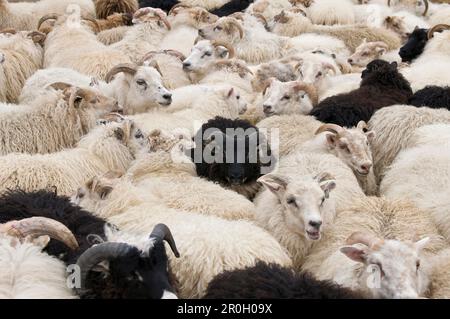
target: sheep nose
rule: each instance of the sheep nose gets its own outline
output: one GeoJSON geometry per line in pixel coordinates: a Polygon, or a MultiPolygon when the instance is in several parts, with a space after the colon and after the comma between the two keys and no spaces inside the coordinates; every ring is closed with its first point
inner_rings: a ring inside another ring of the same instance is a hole
{"type": "Polygon", "coordinates": [[[204,34],[204,30],[203,29],[199,29],[198,32],[199,36],[202,36],[203,38],[204,34]]]}
{"type": "Polygon", "coordinates": [[[183,62],[182,66],[183,64],[183,69],[188,69],[191,65],[191,63],[189,62],[183,62]]]}
{"type": "Polygon", "coordinates": [[[352,64],[353,63],[353,59],[349,58],[348,61],[348,63],[352,64]]]}
{"type": "Polygon", "coordinates": [[[164,99],[169,100],[171,101],[172,99],[172,94],[164,94],[163,97],[164,99]]]}
{"type": "Polygon", "coordinates": [[[372,163],[364,163],[366,164],[362,164],[360,167],[363,172],[368,173],[369,173],[370,170],[372,166],[372,163]]]}
{"type": "Polygon", "coordinates": [[[270,113],[272,110],[272,106],[270,105],[263,105],[263,109],[264,113],[270,113]]]}
{"type": "Polygon", "coordinates": [[[322,221],[311,221],[310,220],[309,225],[314,228],[319,229],[322,224],[322,221]]]}

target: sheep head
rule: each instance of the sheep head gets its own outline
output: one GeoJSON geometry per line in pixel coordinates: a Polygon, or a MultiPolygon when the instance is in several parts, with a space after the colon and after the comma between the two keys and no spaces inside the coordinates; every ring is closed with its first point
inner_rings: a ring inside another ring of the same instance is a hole
{"type": "Polygon", "coordinates": [[[170,8],[169,15],[172,19],[172,23],[182,24],[186,24],[196,28],[200,28],[203,26],[213,23],[217,21],[219,17],[209,12],[201,7],[193,7],[180,3],[170,8]]]}
{"type": "Polygon", "coordinates": [[[408,39],[404,46],[400,48],[399,54],[403,62],[410,62],[422,54],[430,36],[429,30],[416,27],[413,32],[409,35],[408,39]]]}
{"type": "Polygon", "coordinates": [[[391,30],[400,35],[403,40],[405,40],[408,38],[409,34],[407,27],[404,20],[404,17],[396,16],[387,16],[384,21],[383,24],[386,28],[391,30]]]}
{"type": "Polygon", "coordinates": [[[200,73],[205,72],[217,61],[226,58],[233,58],[235,53],[235,52],[232,46],[225,42],[205,40],[201,40],[196,43],[192,49],[190,55],[184,59],[183,63],[183,67],[184,71],[189,72],[200,73]]]}
{"type": "Polygon", "coordinates": [[[365,67],[367,64],[376,59],[378,59],[387,52],[388,48],[387,44],[383,42],[367,42],[364,40],[361,45],[356,48],[354,53],[348,58],[348,62],[353,66],[365,67]]]}
{"type": "Polygon", "coordinates": [[[286,227],[291,231],[313,241],[320,239],[323,228],[331,215],[334,215],[334,203],[329,200],[329,193],[337,186],[333,176],[326,172],[322,172],[315,177],[307,176],[300,178],[293,179],[283,175],[272,173],[259,178],[258,181],[262,184],[271,192],[276,195],[283,208],[283,214],[286,221],[286,227]]]}
{"type": "Polygon", "coordinates": [[[373,165],[372,153],[370,145],[376,134],[372,131],[368,131],[367,125],[364,121],[360,121],[357,127],[349,129],[333,124],[327,124],[323,125],[316,131],[316,135],[320,134],[324,134],[326,138],[326,142],[330,150],[357,174],[364,176],[369,174],[373,165]]]}
{"type": "Polygon", "coordinates": [[[305,55],[305,58],[301,58],[295,67],[295,69],[298,75],[298,79],[306,83],[311,84],[316,84],[327,76],[331,72],[333,76],[341,74],[341,72],[337,65],[330,59],[323,55],[311,54],[309,55],[305,55]]]}
{"type": "Polygon", "coordinates": [[[168,20],[167,19],[167,14],[163,11],[161,9],[157,9],[148,7],[144,8],[142,8],[138,10],[134,13],[132,22],[133,24],[150,23],[156,22],[156,24],[160,27],[165,27],[169,30],[171,30],[171,26],[168,20]]]}
{"type": "Polygon", "coordinates": [[[282,82],[274,78],[273,78],[268,81],[267,87],[263,91],[263,103],[262,105],[264,114],[268,116],[286,114],[309,114],[313,108],[318,102],[318,97],[317,92],[314,86],[300,81],[282,82]]]}
{"type": "Polygon", "coordinates": [[[238,42],[243,39],[244,35],[244,30],[242,26],[239,21],[233,18],[227,17],[221,17],[218,21],[203,28],[199,29],[198,33],[200,37],[209,40],[213,40],[234,44],[238,42]]]}
{"type": "Polygon", "coordinates": [[[339,248],[341,252],[353,261],[364,264],[365,269],[359,272],[359,282],[372,293],[375,298],[401,299],[408,298],[417,298],[423,294],[426,289],[427,279],[421,267],[421,252],[430,239],[427,237],[416,242],[382,239],[368,233],[356,232],[347,239],[346,246],[339,248]]]}
{"type": "Polygon", "coordinates": [[[275,78],[282,82],[294,81],[298,77],[295,73],[294,67],[289,63],[282,61],[272,61],[272,62],[261,64],[256,71],[254,76],[252,80],[252,87],[255,92],[262,92],[269,84],[270,78],[275,78]]]}

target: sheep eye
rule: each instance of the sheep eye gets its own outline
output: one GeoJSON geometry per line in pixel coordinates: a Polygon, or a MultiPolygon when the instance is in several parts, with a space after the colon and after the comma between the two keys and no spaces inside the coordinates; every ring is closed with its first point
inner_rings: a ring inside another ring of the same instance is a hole
{"type": "Polygon", "coordinates": [[[417,262],[416,260],[416,269],[418,270],[419,269],[421,264],[419,259],[417,262]]]}
{"type": "Polygon", "coordinates": [[[347,145],[343,144],[339,146],[341,147],[340,148],[343,150],[344,150],[348,153],[350,153],[350,151],[347,145]]]}
{"type": "Polygon", "coordinates": [[[238,101],[240,98],[239,94],[236,98],[238,101]]]}
{"type": "Polygon", "coordinates": [[[142,130],[138,129],[135,135],[136,140],[137,139],[141,139],[145,137],[144,136],[141,131],[142,130]]]}
{"type": "Polygon", "coordinates": [[[321,200],[321,202],[320,206],[323,206],[325,199],[325,198],[324,196],[321,200]]]}
{"type": "Polygon", "coordinates": [[[206,56],[210,56],[213,54],[210,52],[206,52],[205,54],[206,56]]]}
{"type": "Polygon", "coordinates": [[[86,195],[83,193],[78,193],[78,196],[76,196],[80,199],[81,199],[86,195]]]}
{"type": "Polygon", "coordinates": [[[285,96],[284,95],[282,99],[285,100],[289,100],[290,98],[290,96],[286,95],[285,96]]]}
{"type": "Polygon", "coordinates": [[[141,86],[142,86],[146,85],[146,81],[141,79],[140,79],[136,81],[137,84],[141,86]]]}
{"type": "Polygon", "coordinates": [[[297,206],[296,202],[294,197],[289,197],[286,202],[287,202],[287,204],[295,206],[297,206]]]}
{"type": "Polygon", "coordinates": [[[221,31],[222,29],[222,27],[221,26],[217,26],[213,29],[216,31],[221,31]]]}
{"type": "Polygon", "coordinates": [[[316,77],[320,77],[324,74],[322,72],[318,72],[316,77]]]}

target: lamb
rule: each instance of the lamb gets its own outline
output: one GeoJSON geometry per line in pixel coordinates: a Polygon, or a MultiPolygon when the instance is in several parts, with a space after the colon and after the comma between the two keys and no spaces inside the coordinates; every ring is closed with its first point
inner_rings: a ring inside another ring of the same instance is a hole
{"type": "MultiPolygon", "coordinates": [[[[399,48],[401,44],[400,37],[393,32],[382,28],[373,28],[363,25],[329,26],[321,26],[313,24],[305,15],[303,11],[294,8],[293,10],[283,11],[275,17],[274,22],[271,28],[272,32],[280,35],[294,37],[307,33],[313,33],[330,36],[342,40],[350,51],[354,51],[363,41],[365,39],[370,42],[377,42],[381,41],[387,44],[389,50],[394,50],[399,48]]],[[[330,15],[324,15],[327,17],[330,15]]]]}
{"type": "Polygon", "coordinates": [[[390,199],[394,199],[403,198],[410,201],[420,208],[428,212],[439,230],[445,236],[447,240],[450,239],[450,221],[448,218],[448,208],[450,205],[445,190],[447,185],[449,184],[447,176],[450,169],[448,162],[450,153],[450,146],[448,136],[448,124],[446,127],[447,135],[443,144],[437,144],[433,139],[435,135],[439,139],[439,131],[433,132],[434,127],[423,126],[415,131],[410,140],[414,140],[422,135],[422,129],[428,136],[428,140],[434,141],[431,143],[422,143],[406,148],[400,152],[386,173],[380,186],[380,193],[390,199]]]}
{"type": "Polygon", "coordinates": [[[98,19],[106,19],[110,16],[116,13],[122,13],[133,14],[139,9],[139,5],[137,0],[95,0],[95,9],[96,15],[98,19]]]}
{"type": "MultiPolygon", "coordinates": [[[[95,194],[81,198],[80,206],[94,212],[97,216],[108,218],[110,222],[120,227],[124,231],[139,234],[146,234],[155,224],[163,222],[169,226],[178,243],[178,249],[182,258],[176,259],[169,255],[169,262],[172,270],[179,283],[179,298],[198,298],[203,296],[210,281],[217,275],[228,269],[243,268],[255,265],[258,260],[289,267],[293,264],[284,250],[273,237],[258,227],[247,221],[230,221],[211,216],[206,216],[172,209],[160,204],[146,191],[135,187],[130,183],[122,183],[114,185],[107,194],[101,197],[95,194]]],[[[104,185],[98,185],[98,189],[102,189],[104,185]]],[[[110,187],[111,183],[105,185],[110,187]]]]}
{"type": "Polygon", "coordinates": [[[292,114],[301,114],[308,115],[312,110],[318,103],[318,97],[316,89],[313,85],[304,83],[300,81],[283,82],[283,83],[274,78],[273,78],[268,81],[268,86],[263,93],[263,99],[262,106],[265,116],[269,117],[273,115],[292,114]]]}
{"type": "Polygon", "coordinates": [[[50,154],[23,154],[13,153],[0,158],[1,171],[0,176],[1,186],[1,194],[7,190],[16,188],[28,191],[56,187],[59,194],[66,195],[72,194],[82,183],[98,174],[113,170],[120,171],[125,171],[134,159],[137,152],[145,147],[145,138],[136,126],[129,120],[122,123],[112,123],[105,126],[101,125],[80,140],[76,148],[63,150],[59,152],[50,154]]]}
{"type": "Polygon", "coordinates": [[[348,63],[354,66],[363,68],[367,66],[370,62],[377,59],[384,60],[388,62],[395,62],[399,64],[402,62],[400,56],[397,51],[392,51],[388,52],[388,46],[383,42],[367,42],[365,39],[362,44],[355,49],[354,53],[348,58],[348,63]]]}
{"type": "Polygon", "coordinates": [[[421,28],[415,28],[413,32],[409,36],[407,41],[400,49],[399,54],[402,59],[402,62],[411,62],[423,53],[425,47],[428,41],[428,33],[429,29],[421,28]]]}
{"type": "Polygon", "coordinates": [[[425,107],[418,108],[413,106],[403,105],[397,105],[377,111],[369,122],[369,129],[378,132],[372,142],[372,148],[374,168],[374,172],[378,183],[383,179],[387,169],[392,163],[399,153],[407,144],[415,129],[425,125],[444,123],[450,123],[450,112],[445,109],[432,109],[425,107]]]}
{"type": "Polygon", "coordinates": [[[302,270],[310,272],[319,280],[331,280],[347,288],[360,290],[376,298],[416,298],[424,296],[428,287],[427,272],[427,263],[429,258],[446,247],[446,243],[438,233],[427,213],[404,201],[390,201],[380,198],[366,198],[361,200],[354,201],[352,207],[338,214],[331,229],[324,234],[324,238],[315,246],[303,265],[302,270]]]}
{"type": "Polygon", "coordinates": [[[277,265],[259,262],[253,267],[248,267],[244,269],[229,270],[216,276],[209,284],[204,299],[361,299],[367,297],[364,295],[342,287],[330,281],[318,281],[310,273],[297,273],[291,269],[282,267],[277,265]]]}
{"type": "Polygon", "coordinates": [[[408,104],[413,105],[419,107],[426,106],[426,107],[439,109],[440,108],[445,108],[450,110],[450,87],[428,86],[423,89],[416,92],[410,99],[408,104]]]}
{"type": "Polygon", "coordinates": [[[93,18],[95,17],[95,8],[93,2],[90,0],[44,0],[32,3],[28,2],[10,3],[6,0],[0,0],[0,30],[8,28],[12,28],[17,30],[24,31],[34,30],[40,18],[45,15],[51,12],[57,14],[64,14],[66,10],[73,9],[78,11],[83,16],[93,18]]]}
{"type": "Polygon", "coordinates": [[[275,159],[272,155],[263,135],[259,133],[258,128],[243,120],[232,120],[217,116],[203,125],[194,136],[195,147],[192,151],[191,156],[196,166],[198,176],[203,177],[207,179],[218,183],[227,188],[231,189],[251,200],[259,189],[259,185],[255,182],[261,176],[270,172],[275,167],[275,159]],[[231,145],[234,149],[229,149],[231,145]]]}
{"type": "Polygon", "coordinates": [[[312,110],[311,115],[315,116],[320,121],[328,123],[333,123],[345,127],[352,127],[357,125],[359,121],[368,121],[376,110],[385,107],[397,104],[407,103],[412,93],[411,87],[406,79],[397,71],[397,62],[390,63],[380,60],[375,60],[367,65],[367,69],[363,71],[361,84],[359,89],[348,93],[330,97],[322,101],[312,110]]]}
{"type": "Polygon", "coordinates": [[[60,151],[63,147],[72,147],[84,135],[88,133],[90,129],[94,127],[98,118],[109,113],[120,109],[116,100],[106,97],[91,89],[74,87],[64,83],[56,83],[51,85],[46,94],[41,96],[31,104],[23,105],[0,105],[1,110],[0,115],[1,128],[3,137],[0,149],[1,155],[17,152],[33,154],[37,153],[44,154],[60,151]]]}
{"type": "Polygon", "coordinates": [[[46,87],[54,82],[59,81],[81,87],[90,87],[91,90],[96,90],[109,97],[117,101],[127,115],[141,112],[161,106],[166,107],[172,102],[172,97],[170,92],[163,86],[158,63],[150,62],[139,66],[132,64],[121,64],[114,67],[106,74],[106,82],[98,80],[82,74],[74,70],[65,68],[50,68],[37,71],[34,75],[29,78],[26,82],[19,99],[21,103],[26,104],[30,103],[39,96],[47,92],[46,87]]]}
{"type": "Polygon", "coordinates": [[[35,72],[42,67],[44,50],[41,46],[45,39],[45,35],[37,31],[29,32],[24,31],[8,36],[0,41],[0,51],[3,57],[0,66],[0,77],[4,81],[0,88],[0,102],[17,103],[20,92],[27,78],[31,76],[35,72]]]}

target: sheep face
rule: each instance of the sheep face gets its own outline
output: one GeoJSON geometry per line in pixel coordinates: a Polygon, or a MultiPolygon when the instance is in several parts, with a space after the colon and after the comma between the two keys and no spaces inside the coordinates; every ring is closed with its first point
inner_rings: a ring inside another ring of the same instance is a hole
{"type": "Polygon", "coordinates": [[[428,31],[427,29],[423,29],[416,27],[415,29],[408,38],[408,40],[404,46],[400,50],[399,54],[403,62],[410,62],[416,58],[423,53],[425,47],[428,41],[428,34],[427,36],[428,31]]]}
{"type": "Polygon", "coordinates": [[[354,245],[342,247],[340,251],[354,261],[364,264],[365,269],[360,272],[360,283],[372,293],[375,298],[401,299],[410,298],[418,298],[426,289],[427,283],[427,279],[421,267],[420,252],[430,239],[425,238],[417,242],[403,242],[396,240],[378,240],[374,243],[359,243],[359,241],[346,241],[354,245]]]}
{"type": "Polygon", "coordinates": [[[270,84],[270,80],[272,77],[282,82],[294,81],[297,77],[293,66],[289,64],[276,61],[264,64],[260,66],[252,80],[252,85],[253,89],[257,92],[261,92],[270,84]]]}
{"type": "Polygon", "coordinates": [[[409,35],[406,25],[404,21],[404,17],[394,16],[389,16],[385,18],[384,22],[384,26],[388,29],[392,30],[393,31],[401,36],[403,40],[407,39],[409,35]]]}
{"type": "Polygon", "coordinates": [[[321,80],[325,78],[331,71],[334,75],[341,74],[337,67],[328,62],[319,62],[306,60],[299,62],[296,68],[296,71],[299,75],[298,79],[304,82],[304,83],[313,84],[317,83],[321,80]]]}
{"type": "Polygon", "coordinates": [[[283,83],[275,79],[271,79],[268,87],[263,94],[264,98],[263,107],[264,114],[269,117],[273,115],[290,114],[298,113],[301,114],[308,114],[313,108],[312,102],[307,92],[307,89],[304,83],[296,81],[283,83]]]}
{"type": "Polygon", "coordinates": [[[197,28],[202,28],[202,27],[216,22],[219,17],[209,12],[203,8],[199,7],[192,7],[188,8],[180,6],[175,8],[170,12],[169,16],[171,20],[172,25],[178,24],[181,25],[188,25],[197,28]]]}
{"type": "Polygon", "coordinates": [[[225,101],[226,101],[230,109],[238,111],[236,112],[240,115],[244,114],[247,110],[247,102],[244,97],[242,97],[238,90],[237,90],[233,88],[228,88],[230,89],[225,89],[223,92],[225,101]]]}
{"type": "Polygon", "coordinates": [[[226,47],[219,45],[214,45],[211,41],[207,40],[202,40],[197,43],[192,49],[190,54],[183,62],[183,69],[187,72],[200,72],[206,69],[219,59],[224,59],[229,55],[229,51],[226,47]]]}
{"type": "Polygon", "coordinates": [[[332,203],[328,200],[330,192],[335,188],[336,184],[332,177],[327,173],[320,173],[316,178],[306,177],[300,180],[293,180],[285,176],[276,174],[269,174],[263,177],[258,180],[269,190],[277,196],[283,208],[283,212],[286,223],[286,227],[291,231],[305,237],[310,240],[320,240],[322,227],[326,218],[324,215],[328,212],[332,203]]]}
{"type": "Polygon", "coordinates": [[[170,91],[166,89],[162,83],[162,76],[154,67],[144,66],[138,68],[136,74],[132,78],[128,79],[130,87],[129,99],[139,105],[144,105],[148,103],[157,103],[163,106],[169,106],[172,102],[172,95],[170,91]]]}
{"type": "Polygon", "coordinates": [[[372,61],[379,58],[387,52],[387,45],[383,42],[370,42],[368,43],[364,40],[362,44],[356,48],[354,53],[348,58],[348,62],[353,66],[364,67],[372,61]]]}
{"type": "Polygon", "coordinates": [[[198,33],[200,37],[209,40],[214,40],[234,44],[238,43],[244,36],[244,31],[239,21],[233,18],[228,17],[224,17],[219,19],[216,23],[212,24],[200,29],[198,33]]]}

